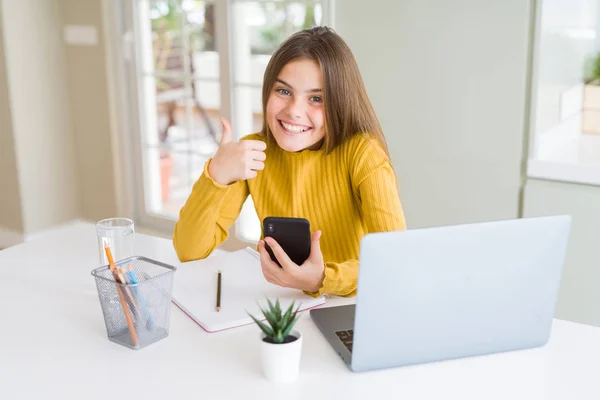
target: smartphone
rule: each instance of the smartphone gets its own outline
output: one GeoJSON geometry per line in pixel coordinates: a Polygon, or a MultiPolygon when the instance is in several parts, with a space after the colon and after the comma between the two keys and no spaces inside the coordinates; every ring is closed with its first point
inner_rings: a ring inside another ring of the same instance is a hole
{"type": "MultiPolygon", "coordinates": [[[[298,265],[302,265],[308,258],[310,254],[310,224],[308,220],[303,218],[273,217],[268,217],[263,220],[263,231],[265,237],[271,237],[276,240],[293,262],[298,265]]],[[[265,242],[265,247],[272,260],[281,267],[281,265],[274,254],[271,248],[265,242]]]]}

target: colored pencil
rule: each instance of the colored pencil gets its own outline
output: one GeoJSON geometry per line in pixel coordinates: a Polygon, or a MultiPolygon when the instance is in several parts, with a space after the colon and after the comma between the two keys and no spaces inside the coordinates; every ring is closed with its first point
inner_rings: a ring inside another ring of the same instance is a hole
{"type": "MultiPolygon", "coordinates": [[[[125,315],[133,345],[138,345],[138,340],[137,335],[133,321],[126,303],[126,301],[119,285],[116,285],[117,292],[119,296],[125,315]]],[[[119,282],[118,273],[109,247],[105,245],[105,251],[109,264],[110,269],[113,273],[118,283],[119,282]]]]}

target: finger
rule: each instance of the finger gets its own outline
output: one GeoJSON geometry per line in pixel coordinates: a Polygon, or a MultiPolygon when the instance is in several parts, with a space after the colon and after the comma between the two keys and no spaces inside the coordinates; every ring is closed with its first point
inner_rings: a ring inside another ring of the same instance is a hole
{"type": "Polygon", "coordinates": [[[263,240],[259,240],[258,245],[258,249],[260,257],[261,265],[264,271],[265,269],[266,260],[271,257],[269,257],[268,253],[265,248],[264,242],[263,240]]]}
{"type": "Polygon", "coordinates": [[[276,280],[281,281],[282,268],[273,261],[271,257],[266,248],[266,245],[264,241],[261,241],[262,243],[261,262],[265,264],[265,268],[267,269],[270,274],[274,276],[276,280]]]}
{"type": "Polygon", "coordinates": [[[281,273],[281,269],[271,258],[265,247],[265,242],[261,240],[259,243],[259,250],[261,261],[261,266],[263,270],[263,274],[273,280],[273,284],[274,283],[281,285],[281,282],[279,278],[279,274],[281,273]]]}
{"type": "Polygon", "coordinates": [[[220,144],[225,144],[233,142],[232,128],[228,120],[222,117],[220,119],[223,129],[222,136],[220,144]]]}
{"type": "Polygon", "coordinates": [[[268,268],[263,264],[262,267],[263,275],[267,281],[271,283],[279,286],[283,286],[281,282],[276,276],[269,272],[268,268]]]}
{"type": "Polygon", "coordinates": [[[262,151],[252,151],[251,156],[252,159],[258,161],[264,161],[266,158],[266,153],[262,151]]]}
{"type": "Polygon", "coordinates": [[[317,230],[312,234],[311,239],[311,249],[309,258],[314,259],[318,258],[317,257],[321,258],[322,256],[321,250],[320,247],[320,239],[322,234],[322,230],[317,230]]]}
{"type": "Polygon", "coordinates": [[[276,280],[274,276],[270,273],[268,269],[266,268],[265,263],[261,262],[261,267],[263,274],[263,275],[268,282],[276,284],[276,280]]]}
{"type": "Polygon", "coordinates": [[[262,151],[266,150],[267,146],[265,142],[258,140],[243,140],[242,142],[247,149],[262,151]]]}
{"type": "Polygon", "coordinates": [[[249,168],[252,170],[256,171],[263,170],[264,168],[264,163],[261,161],[254,161],[249,164],[249,168]]]}
{"type": "Polygon", "coordinates": [[[288,269],[291,265],[295,265],[279,244],[271,237],[265,237],[265,242],[269,245],[273,252],[276,258],[284,269],[288,269]]]}

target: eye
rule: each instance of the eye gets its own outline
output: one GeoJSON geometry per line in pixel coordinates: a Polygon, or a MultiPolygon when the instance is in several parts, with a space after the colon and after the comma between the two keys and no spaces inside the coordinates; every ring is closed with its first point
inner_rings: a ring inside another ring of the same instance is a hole
{"type": "Polygon", "coordinates": [[[309,99],[313,102],[321,103],[323,101],[322,97],[318,96],[314,96],[309,99]]]}
{"type": "Polygon", "coordinates": [[[285,95],[283,96],[288,96],[290,95],[290,91],[286,89],[282,88],[279,88],[275,90],[280,94],[285,95]]]}

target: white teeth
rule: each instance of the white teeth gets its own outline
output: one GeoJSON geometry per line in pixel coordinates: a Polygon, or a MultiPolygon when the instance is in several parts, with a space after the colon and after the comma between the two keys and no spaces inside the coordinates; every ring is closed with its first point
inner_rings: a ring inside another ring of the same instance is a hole
{"type": "Polygon", "coordinates": [[[306,128],[298,126],[288,124],[282,121],[281,122],[282,126],[287,130],[291,132],[300,133],[305,131],[309,129],[310,128],[306,128]]]}

